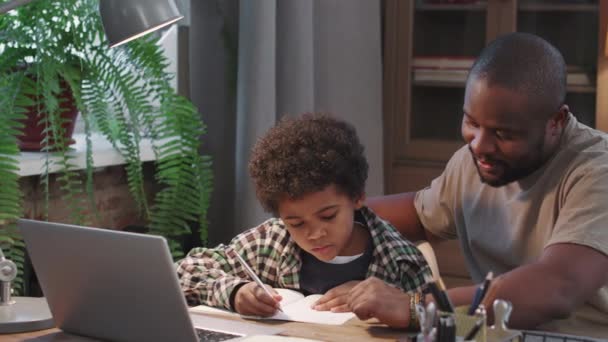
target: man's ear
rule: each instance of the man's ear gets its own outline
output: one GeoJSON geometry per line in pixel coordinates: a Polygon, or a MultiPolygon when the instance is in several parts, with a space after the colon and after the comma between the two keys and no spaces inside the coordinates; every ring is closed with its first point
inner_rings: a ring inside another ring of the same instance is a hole
{"type": "Polygon", "coordinates": [[[569,105],[563,104],[555,114],[551,118],[548,124],[548,128],[550,132],[553,136],[561,135],[561,133],[566,124],[570,114],[569,105]]]}

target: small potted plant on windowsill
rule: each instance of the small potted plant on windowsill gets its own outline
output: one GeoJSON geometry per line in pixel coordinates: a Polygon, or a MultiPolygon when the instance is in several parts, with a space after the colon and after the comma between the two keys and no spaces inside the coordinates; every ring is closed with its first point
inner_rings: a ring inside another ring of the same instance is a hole
{"type": "MultiPolygon", "coordinates": [[[[78,200],[75,194],[92,189],[93,168],[90,136],[93,128],[98,129],[125,158],[129,187],[136,205],[147,219],[150,232],[167,237],[173,253],[178,256],[181,252],[178,242],[184,234],[190,234],[190,225],[196,221],[204,241],[206,234],[206,213],[212,182],[209,157],[200,155],[200,138],[205,129],[198,112],[188,100],[177,95],[170,85],[171,75],[166,72],[167,62],[153,39],[144,37],[111,50],[105,40],[96,0],[64,0],[59,1],[37,1],[0,16],[0,246],[8,257],[18,262],[23,262],[23,246],[14,226],[14,220],[22,215],[21,196],[18,185],[18,137],[23,134],[23,125],[28,109],[40,108],[43,131],[42,151],[56,155],[61,170],[58,179],[64,192],[66,204],[71,210],[73,223],[82,223],[84,207],[92,205],[78,200]],[[83,185],[73,167],[73,162],[64,133],[65,123],[62,93],[68,89],[83,119],[87,138],[86,181],[83,185]],[[144,134],[153,141],[156,157],[155,179],[162,186],[152,203],[148,203],[144,194],[142,167],[139,150],[139,144],[144,134]]],[[[43,172],[42,181],[48,184],[50,172],[43,172]]]]}

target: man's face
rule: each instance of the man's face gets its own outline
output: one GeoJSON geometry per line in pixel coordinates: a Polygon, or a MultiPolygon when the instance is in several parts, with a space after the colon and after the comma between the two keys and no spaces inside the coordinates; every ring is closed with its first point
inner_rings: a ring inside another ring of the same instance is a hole
{"type": "Polygon", "coordinates": [[[286,199],[279,201],[278,212],[292,238],[298,246],[318,259],[324,261],[329,261],[339,255],[354,255],[356,251],[350,251],[350,243],[353,237],[354,211],[362,206],[362,200],[354,201],[347,196],[339,192],[335,185],[331,185],[322,190],[306,195],[298,199],[286,199]]]}
{"type": "Polygon", "coordinates": [[[464,111],[461,129],[462,135],[470,150],[482,182],[495,187],[502,186],[525,177],[532,173],[544,163],[546,154],[546,121],[531,118],[538,117],[537,113],[530,113],[530,106],[526,96],[497,85],[488,85],[484,79],[470,79],[465,92],[464,111]]]}

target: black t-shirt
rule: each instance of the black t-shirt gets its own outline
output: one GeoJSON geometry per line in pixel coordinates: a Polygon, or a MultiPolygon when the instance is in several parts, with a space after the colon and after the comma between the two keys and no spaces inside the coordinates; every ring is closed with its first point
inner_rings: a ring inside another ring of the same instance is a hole
{"type": "MultiPolygon", "coordinates": [[[[323,294],[329,290],[339,285],[352,280],[365,280],[372,257],[373,247],[373,242],[370,236],[369,242],[363,254],[359,257],[349,262],[341,264],[334,264],[325,262],[319,260],[309,253],[302,251],[302,266],[300,272],[300,282],[301,290],[305,295],[316,294],[323,294]]],[[[358,219],[357,222],[362,222],[358,219]]]]}

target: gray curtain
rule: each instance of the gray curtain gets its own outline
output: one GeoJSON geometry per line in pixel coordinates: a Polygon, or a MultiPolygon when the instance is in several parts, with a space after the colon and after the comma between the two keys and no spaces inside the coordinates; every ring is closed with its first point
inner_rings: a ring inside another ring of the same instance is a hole
{"type": "Polygon", "coordinates": [[[210,132],[207,137],[209,151],[215,159],[215,188],[210,215],[210,234],[224,241],[239,232],[252,227],[268,217],[257,202],[247,169],[247,164],[252,144],[284,115],[294,115],[304,112],[327,112],[351,122],[356,128],[366,148],[370,171],[366,192],[369,196],[383,193],[381,74],[381,40],[380,1],[359,0],[252,0],[236,2],[192,1],[192,45],[198,45],[191,54],[193,69],[192,90],[193,100],[198,102],[210,132]],[[196,34],[211,36],[221,33],[225,39],[231,28],[238,33],[238,50],[236,64],[236,98],[230,99],[229,82],[215,82],[219,72],[225,79],[230,79],[229,62],[221,61],[218,51],[211,52],[213,57],[208,58],[210,43],[194,42],[196,34]],[[220,100],[202,99],[211,95],[220,94],[220,100]],[[217,85],[229,90],[217,91],[217,85]],[[209,17],[212,12],[216,13],[215,19],[209,17]],[[230,22],[235,15],[238,21],[230,22]]]}

